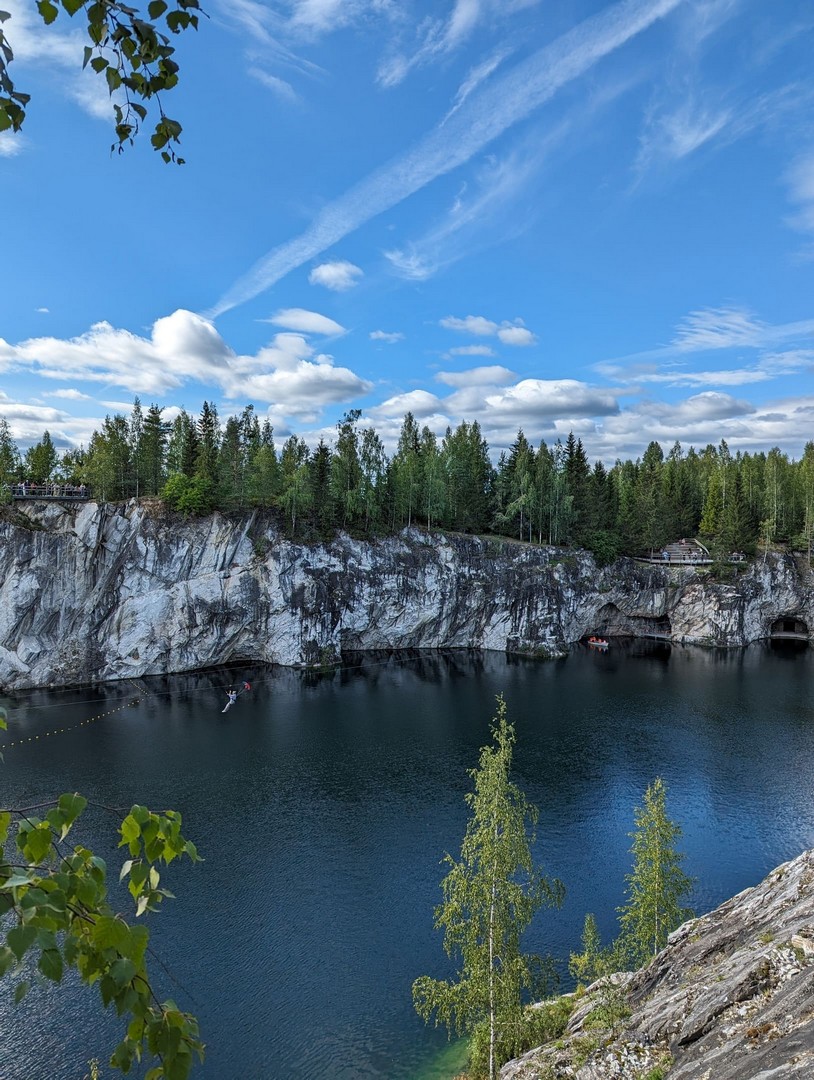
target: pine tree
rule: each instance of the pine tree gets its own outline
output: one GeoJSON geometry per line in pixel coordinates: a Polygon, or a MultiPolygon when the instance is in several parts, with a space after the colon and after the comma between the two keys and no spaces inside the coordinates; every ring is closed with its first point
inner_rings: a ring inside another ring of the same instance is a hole
{"type": "Polygon", "coordinates": [[[520,935],[543,904],[560,905],[564,891],[561,882],[545,878],[533,864],[531,850],[537,812],[510,778],[515,731],[507,719],[506,706],[501,696],[492,728],[493,744],[481,749],[479,767],[471,771],[475,789],[465,797],[471,812],[458,861],[448,855],[445,861],[450,868],[442,884],[444,900],[435,910],[435,927],[444,930],[444,949],[451,958],[460,958],[460,968],[456,982],[440,981],[423,975],[412,985],[415,1008],[426,1022],[435,1014],[435,1021],[461,1034],[470,1034],[485,1024],[489,1080],[496,1078],[499,1065],[515,1052],[521,1021],[523,991],[532,986],[534,962],[520,951],[520,935]]]}
{"type": "Polygon", "coordinates": [[[631,835],[633,842],[631,850],[634,860],[633,871],[626,876],[628,900],[620,909],[620,942],[623,952],[637,967],[645,964],[663,948],[669,934],[693,915],[692,911],[681,906],[681,900],[691,892],[693,881],[679,868],[683,857],[674,847],[681,834],[681,828],[666,816],[666,789],[662,780],[658,778],[646,789],[643,806],[634,811],[635,829],[631,835]]]}

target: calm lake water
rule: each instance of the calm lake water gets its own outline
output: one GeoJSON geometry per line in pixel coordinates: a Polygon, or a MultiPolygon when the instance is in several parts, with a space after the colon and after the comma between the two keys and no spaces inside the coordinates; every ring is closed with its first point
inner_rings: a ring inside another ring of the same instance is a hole
{"type": "MultiPolygon", "coordinates": [[[[445,852],[458,853],[466,822],[465,791],[501,691],[517,729],[516,780],[540,810],[536,857],[568,890],[562,910],[542,912],[526,936],[526,948],[562,959],[578,944],[586,910],[609,937],[623,893],[634,808],[656,775],[668,785],[668,810],[684,828],[685,869],[698,880],[692,905],[701,913],[814,843],[814,650],[784,654],[762,647],[729,653],[628,641],[600,655],[579,646],[565,661],[511,661],[500,655],[436,654],[420,657],[369,657],[328,676],[244,669],[113,685],[99,692],[35,693],[4,702],[12,713],[5,743],[40,736],[7,749],[0,771],[1,805],[27,805],[69,789],[109,806],[176,807],[206,862],[168,868],[165,881],[177,895],[152,922],[153,944],[167,970],[152,964],[159,990],[199,1016],[207,1061],[194,1075],[206,1080],[420,1080],[437,1075],[446,1035],[424,1026],[411,1009],[411,983],[418,974],[447,975],[451,972],[433,923],[445,852]],[[226,687],[252,678],[254,688],[223,716],[226,687]],[[81,726],[81,722],[111,709],[111,715],[81,726]]],[[[6,1000],[0,1012],[0,1076],[5,1080],[81,1080],[93,1055],[106,1062],[120,1029],[114,1016],[100,1023],[95,999],[81,986],[64,994],[37,987],[17,1010],[6,1000]]],[[[118,821],[102,810],[90,812],[82,840],[109,857],[113,878],[122,858],[109,839],[118,821]]]]}

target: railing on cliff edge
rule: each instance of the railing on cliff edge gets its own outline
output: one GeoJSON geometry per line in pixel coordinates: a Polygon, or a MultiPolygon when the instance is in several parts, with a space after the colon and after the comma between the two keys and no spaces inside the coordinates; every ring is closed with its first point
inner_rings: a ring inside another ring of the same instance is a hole
{"type": "Polygon", "coordinates": [[[4,491],[10,491],[12,500],[85,501],[89,500],[92,496],[90,490],[87,485],[76,485],[55,483],[39,484],[25,483],[6,485],[4,491]]]}

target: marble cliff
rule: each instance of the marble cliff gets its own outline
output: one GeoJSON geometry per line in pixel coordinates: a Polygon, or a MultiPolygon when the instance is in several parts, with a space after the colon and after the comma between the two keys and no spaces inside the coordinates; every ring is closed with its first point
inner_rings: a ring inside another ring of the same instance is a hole
{"type": "Polygon", "coordinates": [[[325,545],[307,545],[286,540],[272,523],[256,515],[185,520],[140,504],[63,506],[57,503],[32,502],[4,508],[0,515],[0,689],[12,690],[198,669],[234,661],[296,665],[328,663],[350,650],[471,648],[559,656],[586,634],[657,635],[676,642],[735,647],[770,637],[783,624],[807,635],[814,629],[814,590],[809,576],[791,556],[771,555],[740,571],[732,582],[716,582],[701,568],[650,565],[624,559],[599,570],[588,553],[414,529],[371,543],[340,536],[325,545]]]}
{"type": "Polygon", "coordinates": [[[612,976],[614,991],[624,1008],[617,1010],[618,1021],[611,1027],[603,1026],[610,990],[598,982],[577,1000],[562,1036],[502,1067],[500,1080],[809,1080],[814,1074],[814,851],[809,851],[771,872],[762,883],[737,895],[710,913],[683,925],[671,935],[665,948],[644,970],[612,976]]]}

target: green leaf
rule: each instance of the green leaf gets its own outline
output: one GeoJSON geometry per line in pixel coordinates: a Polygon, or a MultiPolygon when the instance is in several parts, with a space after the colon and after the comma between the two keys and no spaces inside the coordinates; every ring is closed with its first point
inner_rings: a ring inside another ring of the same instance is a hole
{"type": "Polygon", "coordinates": [[[46,25],[50,25],[56,18],[58,14],[58,8],[48,0],[38,0],[37,7],[42,18],[46,25]]]}
{"type": "Polygon", "coordinates": [[[120,828],[122,839],[120,846],[137,841],[141,834],[141,828],[139,824],[131,813],[124,819],[120,828]]]}
{"type": "Polygon", "coordinates": [[[11,814],[6,811],[0,811],[0,850],[7,840],[11,819],[11,814]]]}
{"type": "Polygon", "coordinates": [[[71,17],[77,13],[84,3],[84,0],[61,0],[62,6],[71,17]]]}
{"type": "Polygon", "coordinates": [[[115,67],[109,66],[105,73],[109,91],[111,94],[121,86],[122,78],[119,72],[115,67]]]}
{"type": "Polygon", "coordinates": [[[15,962],[15,956],[11,949],[6,946],[0,946],[0,977],[2,977],[10,968],[15,962]]]}
{"type": "Polygon", "coordinates": [[[26,833],[22,852],[31,863],[40,864],[51,849],[52,841],[51,826],[47,823],[41,823],[26,833]]]}
{"type": "Polygon", "coordinates": [[[129,929],[124,922],[111,916],[101,916],[97,921],[91,932],[92,939],[99,948],[113,948],[121,952],[126,952],[129,939],[129,929]]]}
{"type": "Polygon", "coordinates": [[[29,989],[29,981],[22,981],[16,988],[14,995],[14,1003],[19,1004],[26,995],[29,989]]]}
{"type": "Polygon", "coordinates": [[[72,824],[87,807],[87,800],[82,796],[77,793],[65,793],[59,796],[57,805],[64,815],[68,825],[72,824]]]}
{"type": "Polygon", "coordinates": [[[148,6],[148,13],[150,18],[156,20],[167,10],[167,4],[162,0],[152,0],[148,6]]]}
{"type": "Polygon", "coordinates": [[[11,875],[8,879],[0,883],[0,887],[7,889],[17,888],[23,886],[29,886],[32,884],[32,880],[29,876],[17,873],[11,875]]]}
{"type": "Polygon", "coordinates": [[[38,967],[42,974],[53,981],[58,982],[61,980],[63,972],[63,962],[61,954],[57,949],[46,949],[41,954],[38,967]]]}
{"type": "Polygon", "coordinates": [[[120,958],[113,963],[110,968],[108,974],[115,984],[118,990],[123,989],[132,979],[135,976],[137,969],[135,965],[131,960],[124,958],[120,958]]]}
{"type": "Polygon", "coordinates": [[[96,56],[90,62],[93,70],[97,73],[99,73],[108,67],[108,60],[103,57],[96,56]]]}
{"type": "Polygon", "coordinates": [[[18,960],[21,960],[26,951],[33,943],[37,936],[37,928],[27,925],[18,925],[9,930],[6,940],[8,946],[18,960]]]}

